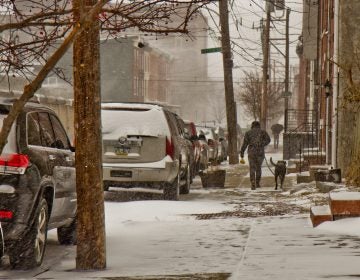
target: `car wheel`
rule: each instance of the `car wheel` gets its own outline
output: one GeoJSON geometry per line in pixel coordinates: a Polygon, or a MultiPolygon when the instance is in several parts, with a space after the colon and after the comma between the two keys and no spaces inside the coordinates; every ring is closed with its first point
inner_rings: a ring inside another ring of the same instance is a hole
{"type": "Polygon", "coordinates": [[[21,251],[11,254],[10,261],[12,266],[16,268],[25,269],[30,269],[41,265],[44,256],[47,238],[48,211],[47,201],[42,197],[35,214],[35,219],[33,224],[29,232],[22,241],[22,244],[20,248],[21,251]]]}
{"type": "Polygon", "coordinates": [[[185,176],[185,182],[182,186],[181,184],[180,193],[181,194],[188,194],[190,192],[191,176],[190,166],[188,163],[185,176]]]}
{"type": "Polygon", "coordinates": [[[57,230],[58,240],[61,245],[76,245],[77,243],[76,223],[76,217],[73,222],[68,226],[64,226],[57,228],[57,230]]]}
{"type": "Polygon", "coordinates": [[[180,179],[180,175],[178,174],[172,183],[165,183],[164,190],[164,199],[167,200],[178,200],[179,198],[179,193],[180,179]]]}

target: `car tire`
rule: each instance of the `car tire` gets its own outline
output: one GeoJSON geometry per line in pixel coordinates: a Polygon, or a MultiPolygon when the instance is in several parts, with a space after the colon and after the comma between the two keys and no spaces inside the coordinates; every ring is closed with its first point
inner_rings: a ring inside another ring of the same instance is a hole
{"type": "Polygon", "coordinates": [[[47,226],[49,217],[48,206],[46,199],[41,198],[40,202],[37,209],[36,209],[34,222],[29,231],[22,240],[22,243],[18,251],[12,253],[10,257],[10,262],[13,267],[17,269],[31,269],[41,265],[45,252],[46,243],[47,239],[47,226]]]}
{"type": "Polygon", "coordinates": [[[180,190],[180,194],[188,194],[190,191],[191,177],[191,173],[190,166],[188,163],[186,170],[185,178],[185,182],[182,186],[181,184],[180,190]]]}
{"type": "Polygon", "coordinates": [[[76,217],[73,222],[68,226],[64,226],[57,228],[57,232],[58,240],[61,245],[76,245],[77,243],[76,221],[76,217]]]}
{"type": "Polygon", "coordinates": [[[165,183],[164,190],[164,199],[167,200],[178,200],[179,198],[180,179],[180,175],[178,174],[172,183],[165,183]]]}

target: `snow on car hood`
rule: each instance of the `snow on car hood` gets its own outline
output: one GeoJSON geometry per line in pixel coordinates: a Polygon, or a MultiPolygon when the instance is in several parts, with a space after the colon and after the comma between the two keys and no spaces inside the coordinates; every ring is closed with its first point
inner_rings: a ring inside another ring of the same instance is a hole
{"type": "Polygon", "coordinates": [[[127,110],[103,109],[101,115],[102,113],[102,131],[104,139],[112,139],[117,138],[121,136],[134,135],[151,136],[155,137],[162,136],[169,136],[170,132],[163,112],[156,109],[142,110],[127,110]]]}

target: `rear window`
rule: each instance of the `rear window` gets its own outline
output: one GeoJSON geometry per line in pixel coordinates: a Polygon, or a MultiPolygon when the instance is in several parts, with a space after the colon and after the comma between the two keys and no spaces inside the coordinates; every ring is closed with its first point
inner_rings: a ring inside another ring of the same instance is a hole
{"type": "Polygon", "coordinates": [[[102,123],[102,132],[104,138],[118,138],[119,136],[132,135],[155,136],[153,137],[162,136],[170,136],[169,128],[163,111],[158,109],[121,109],[114,109],[111,108],[107,109],[102,109],[101,113],[102,123]]]}
{"type": "Polygon", "coordinates": [[[205,138],[211,139],[215,139],[214,134],[212,129],[208,128],[198,127],[197,129],[199,134],[203,134],[207,137],[205,138]]]}

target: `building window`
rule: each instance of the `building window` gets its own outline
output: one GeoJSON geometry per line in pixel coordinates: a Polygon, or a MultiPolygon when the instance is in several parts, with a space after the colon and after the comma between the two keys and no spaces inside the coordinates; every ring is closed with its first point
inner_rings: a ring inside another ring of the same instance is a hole
{"type": "Polygon", "coordinates": [[[149,73],[150,71],[150,61],[149,54],[145,54],[145,70],[144,68],[145,73],[149,73]]]}
{"type": "Polygon", "coordinates": [[[133,85],[134,91],[133,95],[136,96],[138,95],[138,77],[136,76],[134,76],[134,80],[133,85]]]}

